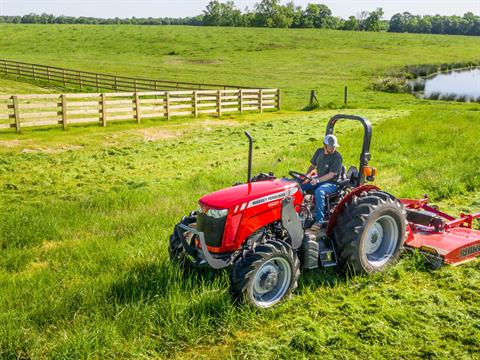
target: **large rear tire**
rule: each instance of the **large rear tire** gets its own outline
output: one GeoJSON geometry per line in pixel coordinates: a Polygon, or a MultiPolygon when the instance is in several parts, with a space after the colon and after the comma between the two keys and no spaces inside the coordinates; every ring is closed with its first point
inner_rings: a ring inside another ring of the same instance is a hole
{"type": "Polygon", "coordinates": [[[358,274],[365,273],[381,272],[397,262],[404,244],[406,233],[406,213],[401,202],[389,194],[381,191],[370,191],[354,197],[344,208],[338,216],[336,225],[334,229],[334,236],[339,264],[347,271],[351,271],[358,274]]]}
{"type": "Polygon", "coordinates": [[[233,296],[240,301],[245,301],[252,306],[262,308],[268,308],[273,306],[288,296],[296,289],[298,279],[300,275],[300,263],[295,253],[289,245],[283,242],[270,240],[255,247],[253,252],[247,254],[243,257],[241,257],[235,262],[231,271],[231,291],[233,296]]]}

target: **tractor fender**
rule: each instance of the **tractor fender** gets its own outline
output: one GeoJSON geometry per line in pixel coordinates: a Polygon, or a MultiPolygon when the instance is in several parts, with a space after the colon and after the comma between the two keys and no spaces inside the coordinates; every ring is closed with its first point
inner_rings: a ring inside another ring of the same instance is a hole
{"type": "Polygon", "coordinates": [[[282,225],[287,231],[290,237],[291,241],[291,245],[293,249],[297,249],[301,246],[304,233],[303,229],[302,224],[296,211],[295,212],[294,197],[288,196],[283,199],[282,203],[282,207],[281,218],[282,225]]]}
{"type": "Polygon", "coordinates": [[[337,205],[334,209],[329,221],[327,229],[327,235],[332,238],[333,233],[333,229],[337,223],[337,218],[338,214],[342,211],[346,204],[350,202],[353,197],[363,192],[368,192],[372,190],[380,190],[380,188],[374,185],[362,185],[353,189],[347,194],[343,198],[337,205]]]}

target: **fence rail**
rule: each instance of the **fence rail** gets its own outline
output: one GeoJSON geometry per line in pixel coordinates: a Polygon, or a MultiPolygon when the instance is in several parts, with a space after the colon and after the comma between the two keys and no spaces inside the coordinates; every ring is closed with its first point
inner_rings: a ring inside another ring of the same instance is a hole
{"type": "Polygon", "coordinates": [[[104,91],[125,92],[174,90],[231,89],[253,89],[249,87],[231,85],[202,83],[186,82],[128,77],[82,71],[44,65],[0,59],[0,74],[7,76],[13,76],[27,79],[35,81],[42,81],[59,85],[64,87],[72,85],[81,89],[91,89],[97,92],[104,91]]]}
{"type": "Polygon", "coordinates": [[[65,130],[69,124],[88,123],[97,123],[102,126],[106,126],[108,121],[133,120],[140,124],[142,119],[147,119],[165,117],[169,119],[173,116],[198,116],[204,114],[219,116],[226,113],[280,109],[281,103],[280,89],[242,89],[230,90],[221,90],[163,91],[109,93],[46,94],[10,95],[0,95],[0,129],[13,128],[18,132],[24,127],[54,125],[61,125],[65,130]]]}

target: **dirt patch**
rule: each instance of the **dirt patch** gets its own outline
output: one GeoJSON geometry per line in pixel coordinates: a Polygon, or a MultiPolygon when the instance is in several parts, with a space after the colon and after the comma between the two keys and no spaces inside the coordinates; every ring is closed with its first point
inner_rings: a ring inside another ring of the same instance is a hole
{"type": "Polygon", "coordinates": [[[51,154],[60,153],[68,151],[72,151],[79,150],[83,148],[83,146],[75,145],[62,145],[62,146],[51,148],[36,148],[30,149],[32,148],[26,148],[21,151],[23,153],[44,153],[51,154]]]}
{"type": "Polygon", "coordinates": [[[62,246],[62,243],[57,241],[44,241],[41,246],[41,249],[46,251],[51,250],[58,248],[62,246]]]}
{"type": "Polygon", "coordinates": [[[134,132],[141,134],[144,138],[145,140],[150,142],[153,141],[164,140],[173,139],[177,138],[183,134],[181,132],[164,130],[164,129],[153,128],[150,128],[146,129],[137,130],[134,132]]]}
{"type": "Polygon", "coordinates": [[[213,64],[220,64],[221,62],[217,60],[211,60],[203,59],[201,60],[188,60],[187,62],[191,64],[206,64],[204,65],[213,64]]]}
{"type": "Polygon", "coordinates": [[[21,144],[20,140],[1,140],[0,143],[0,147],[11,148],[19,146],[21,144]]]}

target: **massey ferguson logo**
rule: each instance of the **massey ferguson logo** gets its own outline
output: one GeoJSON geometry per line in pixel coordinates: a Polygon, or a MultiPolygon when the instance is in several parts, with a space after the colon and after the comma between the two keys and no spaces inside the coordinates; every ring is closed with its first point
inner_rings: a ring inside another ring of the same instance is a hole
{"type": "Polygon", "coordinates": [[[462,249],[460,253],[460,257],[465,257],[471,255],[475,253],[480,252],[480,244],[475,244],[477,245],[470,246],[463,249],[462,249]]]}
{"type": "Polygon", "coordinates": [[[280,192],[282,193],[279,193],[265,197],[254,200],[249,203],[248,208],[265,203],[276,200],[282,198],[283,198],[287,195],[286,194],[285,192],[280,192]]]}
{"type": "Polygon", "coordinates": [[[251,201],[247,203],[246,202],[236,206],[234,210],[234,213],[245,210],[247,208],[251,208],[260,205],[269,203],[269,206],[273,206],[272,202],[276,200],[279,200],[284,198],[287,196],[291,196],[295,194],[298,190],[298,188],[294,187],[290,188],[285,191],[280,192],[262,197],[251,201]]]}

